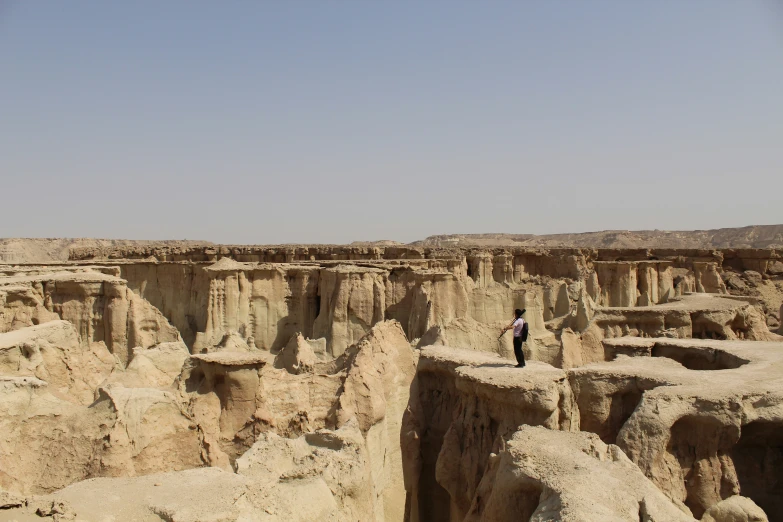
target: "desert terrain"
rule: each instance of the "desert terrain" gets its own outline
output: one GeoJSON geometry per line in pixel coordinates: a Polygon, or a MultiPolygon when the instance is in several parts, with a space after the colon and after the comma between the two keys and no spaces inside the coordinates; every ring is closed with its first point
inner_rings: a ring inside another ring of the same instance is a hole
{"type": "Polygon", "coordinates": [[[783,520],[783,225],[692,232],[618,231],[550,236],[494,234],[435,236],[409,244],[385,241],[335,245],[223,245],[202,241],[134,241],[75,239],[3,239],[0,247],[0,521],[340,522],[683,521],[721,522],[783,520]],[[516,369],[510,333],[499,334],[520,307],[531,331],[524,348],[528,366],[516,369]]]}
{"type": "Polygon", "coordinates": [[[458,246],[465,247],[488,246],[573,247],[606,248],[783,248],[783,225],[764,225],[733,228],[687,231],[647,230],[643,231],[616,230],[593,232],[543,235],[525,234],[461,234],[432,236],[411,244],[423,246],[458,246]]]}

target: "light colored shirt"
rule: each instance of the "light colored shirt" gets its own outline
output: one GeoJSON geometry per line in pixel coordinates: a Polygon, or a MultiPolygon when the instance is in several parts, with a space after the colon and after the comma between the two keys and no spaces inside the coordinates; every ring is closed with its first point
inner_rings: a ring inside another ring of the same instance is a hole
{"type": "Polygon", "coordinates": [[[525,323],[524,319],[520,318],[516,319],[513,324],[513,336],[516,337],[521,337],[522,333],[522,330],[525,323]]]}

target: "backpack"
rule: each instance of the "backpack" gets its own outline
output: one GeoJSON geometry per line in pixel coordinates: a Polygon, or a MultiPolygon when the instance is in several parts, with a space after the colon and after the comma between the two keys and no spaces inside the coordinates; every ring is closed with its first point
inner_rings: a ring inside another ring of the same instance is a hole
{"type": "Polygon", "coordinates": [[[521,338],[522,342],[526,342],[528,336],[529,330],[529,326],[527,321],[524,322],[521,333],[521,338]]]}

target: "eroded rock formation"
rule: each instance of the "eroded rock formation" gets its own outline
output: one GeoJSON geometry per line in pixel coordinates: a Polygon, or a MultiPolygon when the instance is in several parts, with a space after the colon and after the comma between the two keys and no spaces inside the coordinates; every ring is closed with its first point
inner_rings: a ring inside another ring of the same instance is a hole
{"type": "Polygon", "coordinates": [[[131,350],[136,347],[146,348],[159,343],[179,340],[179,333],[156,308],[127,288],[126,281],[116,276],[119,270],[115,268],[99,267],[81,269],[70,267],[49,270],[43,268],[3,270],[0,280],[0,332],[6,332],[58,319],[66,320],[74,325],[82,343],[88,345],[101,342],[125,364],[132,358],[131,350]]]}
{"type": "Polygon", "coordinates": [[[406,460],[405,475],[410,520],[444,521],[465,519],[488,464],[490,455],[501,451],[506,440],[521,425],[541,425],[553,430],[578,430],[578,420],[575,416],[574,399],[564,371],[542,363],[530,363],[530,370],[523,373],[497,356],[448,347],[430,347],[422,349],[415,381],[412,388],[410,405],[403,421],[402,445],[406,460]]]}
{"type": "Polygon", "coordinates": [[[3,434],[0,456],[0,488],[23,493],[41,493],[50,492],[80,480],[96,476],[131,476],[201,466],[200,444],[195,427],[182,410],[174,394],[159,389],[112,387],[100,388],[96,401],[89,406],[82,406],[59,398],[46,382],[35,378],[2,376],[0,380],[0,424],[3,434]]]}
{"type": "Polygon", "coordinates": [[[518,520],[543,521],[547,520],[578,521],[635,521],[640,520],[682,522],[693,521],[686,508],[677,502],[673,502],[657,489],[616,446],[605,444],[591,433],[570,433],[527,426],[523,426],[508,439],[503,450],[490,456],[490,462],[474,497],[466,520],[477,521],[518,520]]]}
{"type": "Polygon", "coordinates": [[[783,264],[778,250],[447,249],[399,245],[246,247],[184,244],[76,250],[67,264],[0,266],[0,491],[0,515],[57,520],[372,520],[376,521],[647,520],[781,520],[783,396],[780,392],[783,264]],[[513,368],[510,334],[498,336],[517,308],[525,308],[530,330],[526,369],[513,368]]]}

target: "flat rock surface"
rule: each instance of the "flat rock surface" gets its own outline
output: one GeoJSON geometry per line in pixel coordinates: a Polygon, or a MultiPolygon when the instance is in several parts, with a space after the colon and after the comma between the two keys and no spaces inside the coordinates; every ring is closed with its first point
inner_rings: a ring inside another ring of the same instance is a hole
{"type": "Polygon", "coordinates": [[[616,311],[628,311],[637,312],[664,310],[699,311],[706,311],[729,310],[748,306],[748,302],[742,300],[723,297],[717,295],[700,293],[702,294],[692,294],[679,297],[669,302],[650,306],[624,307],[596,307],[596,310],[605,311],[611,310],[616,311]]]}
{"type": "Polygon", "coordinates": [[[52,495],[53,499],[65,501],[76,509],[79,520],[99,522],[178,520],[185,522],[195,522],[201,520],[235,520],[239,510],[234,505],[243,493],[247,480],[242,476],[215,468],[203,468],[191,470],[156,474],[141,477],[121,478],[99,478],[86,480],[68,487],[52,495]]]}
{"type": "Polygon", "coordinates": [[[27,284],[41,281],[66,282],[105,282],[126,283],[122,278],[95,271],[88,270],[79,272],[69,271],[61,271],[24,275],[13,275],[0,278],[0,286],[19,284],[27,284]]]}
{"type": "Polygon", "coordinates": [[[514,363],[495,354],[446,346],[429,346],[421,349],[421,357],[436,362],[447,362],[463,366],[495,365],[504,367],[509,366],[514,366],[514,363]]]}
{"type": "Polygon", "coordinates": [[[532,389],[547,385],[556,380],[566,379],[566,372],[548,364],[535,361],[531,361],[523,368],[518,368],[511,364],[505,364],[501,366],[489,366],[485,365],[479,366],[461,367],[456,370],[459,378],[478,384],[482,384],[499,389],[532,389]]]}
{"type": "Polygon", "coordinates": [[[263,364],[272,363],[275,357],[267,352],[235,352],[223,351],[221,352],[215,352],[204,354],[193,354],[190,358],[209,363],[213,363],[228,366],[235,366],[263,364]]]}

